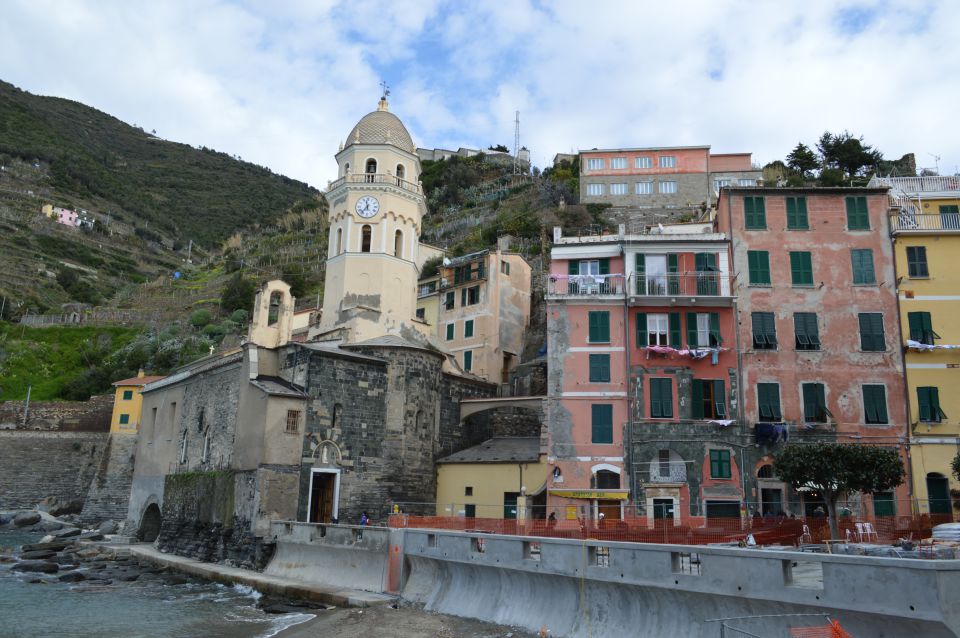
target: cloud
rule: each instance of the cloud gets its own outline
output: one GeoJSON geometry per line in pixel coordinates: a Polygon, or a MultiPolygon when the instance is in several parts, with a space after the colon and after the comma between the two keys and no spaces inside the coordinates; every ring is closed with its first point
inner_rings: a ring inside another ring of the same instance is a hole
{"type": "Polygon", "coordinates": [[[960,20],[960,4],[900,1],[809,3],[693,2],[685,5],[518,1],[503,3],[446,1],[235,3],[211,0],[135,4],[89,0],[68,3],[23,0],[7,4],[0,28],[0,77],[32,92],[76,99],[173,140],[216,148],[321,187],[335,175],[334,152],[357,120],[375,107],[381,79],[392,85],[391,109],[404,120],[418,145],[450,147],[513,143],[514,111],[521,111],[521,143],[531,149],[536,164],[545,165],[554,153],[575,148],[708,144],[718,151],[751,151],[760,163],[783,157],[800,140],[812,144],[824,130],[851,130],[893,157],[915,151],[919,165],[931,165],[938,154],[942,172],[953,172],[960,163],[960,141],[948,133],[960,88],[952,79],[959,46],[951,30],[960,20]]]}

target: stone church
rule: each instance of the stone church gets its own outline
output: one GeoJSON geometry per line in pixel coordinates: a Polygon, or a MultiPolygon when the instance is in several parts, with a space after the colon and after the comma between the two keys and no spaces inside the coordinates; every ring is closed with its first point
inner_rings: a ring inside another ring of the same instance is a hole
{"type": "Polygon", "coordinates": [[[486,440],[492,433],[488,426],[467,426],[459,420],[459,400],[494,396],[497,387],[459,369],[443,348],[434,343],[427,325],[416,317],[416,282],[424,260],[419,239],[426,205],[419,179],[420,163],[410,134],[382,98],[377,109],[359,120],[336,155],[340,175],[328,188],[330,232],[322,314],[304,342],[291,341],[294,301],[285,282],[267,282],[257,295],[248,342],[238,349],[203,359],[143,388],[143,410],[127,523],[149,541],[159,533],[162,546],[193,538],[187,552],[204,559],[221,558],[226,535],[249,538],[266,534],[271,519],[356,523],[364,510],[376,521],[383,521],[395,503],[409,511],[432,512],[436,489],[435,459],[486,440]]]}

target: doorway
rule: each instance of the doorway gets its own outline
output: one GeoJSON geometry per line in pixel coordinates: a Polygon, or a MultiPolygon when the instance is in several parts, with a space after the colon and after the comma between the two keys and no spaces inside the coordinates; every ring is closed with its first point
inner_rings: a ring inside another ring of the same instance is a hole
{"type": "Polygon", "coordinates": [[[937,473],[929,473],[926,478],[930,514],[951,514],[951,501],[949,491],[949,482],[947,478],[941,474],[937,473]]]}
{"type": "Polygon", "coordinates": [[[671,498],[655,498],[653,501],[653,516],[655,521],[660,520],[673,520],[674,516],[674,500],[671,498]]]}
{"type": "Polygon", "coordinates": [[[162,521],[161,510],[157,504],[153,503],[147,507],[141,519],[138,533],[139,539],[143,542],[154,542],[159,535],[161,529],[162,521]]]}
{"type": "Polygon", "coordinates": [[[781,489],[767,488],[761,488],[761,515],[765,517],[772,516],[777,516],[783,513],[782,495],[783,493],[781,489]]]}
{"type": "Polygon", "coordinates": [[[517,500],[520,495],[520,492],[504,492],[504,512],[503,519],[516,519],[518,511],[517,500]]]}
{"type": "Polygon", "coordinates": [[[329,523],[338,517],[339,479],[339,470],[324,470],[312,469],[311,474],[308,513],[308,522],[315,523],[329,523]]]}

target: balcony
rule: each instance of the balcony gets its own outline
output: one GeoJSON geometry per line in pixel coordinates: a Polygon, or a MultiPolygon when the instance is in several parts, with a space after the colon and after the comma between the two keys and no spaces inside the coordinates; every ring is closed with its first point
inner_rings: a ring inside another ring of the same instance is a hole
{"type": "Polygon", "coordinates": [[[687,469],[686,464],[682,461],[659,462],[655,461],[649,464],[649,469],[645,472],[641,470],[640,482],[648,484],[671,483],[685,483],[687,480],[687,469]]]}
{"type": "Polygon", "coordinates": [[[606,275],[546,275],[547,298],[623,298],[625,291],[625,276],[621,274],[610,274],[606,275]]]}
{"type": "Polygon", "coordinates": [[[955,196],[960,197],[960,176],[925,176],[921,177],[876,177],[871,180],[870,186],[886,186],[903,191],[909,195],[926,195],[951,193],[955,196]]]}
{"type": "MultiPolygon", "coordinates": [[[[912,232],[919,233],[939,232],[960,233],[960,213],[939,213],[928,214],[912,213],[906,210],[890,215],[890,225],[892,233],[912,232]]],[[[960,197],[960,191],[957,196],[960,197]]]]}
{"type": "Polygon", "coordinates": [[[411,182],[393,175],[377,173],[358,173],[354,174],[349,174],[330,183],[326,192],[331,192],[342,185],[347,183],[354,184],[386,184],[397,187],[418,194],[423,194],[422,188],[419,183],[411,182]]]}
{"type": "Polygon", "coordinates": [[[710,272],[650,274],[635,273],[629,276],[628,292],[631,303],[644,304],[674,303],[697,304],[697,299],[709,300],[732,299],[730,276],[719,272],[710,272]]]}

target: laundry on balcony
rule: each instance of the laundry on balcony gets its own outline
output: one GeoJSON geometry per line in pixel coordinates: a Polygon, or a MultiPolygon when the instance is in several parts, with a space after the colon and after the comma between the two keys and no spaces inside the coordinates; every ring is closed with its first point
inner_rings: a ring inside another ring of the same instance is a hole
{"type": "Polygon", "coordinates": [[[679,349],[668,346],[651,345],[642,347],[646,352],[647,360],[653,354],[661,355],[665,356],[670,355],[689,356],[694,359],[703,359],[709,356],[713,365],[718,365],[718,360],[719,352],[729,350],[729,348],[719,347],[711,347],[688,349],[679,349]]]}
{"type": "Polygon", "coordinates": [[[920,351],[926,351],[940,349],[960,349],[960,345],[936,344],[928,344],[909,339],[907,341],[907,348],[920,351]]]}
{"type": "Polygon", "coordinates": [[[732,419],[716,419],[714,420],[709,420],[708,423],[719,425],[723,427],[727,427],[736,422],[732,419]]]}
{"type": "Polygon", "coordinates": [[[789,439],[789,424],[782,422],[776,423],[757,423],[755,427],[755,442],[759,445],[772,445],[782,441],[786,443],[789,439]]]}

